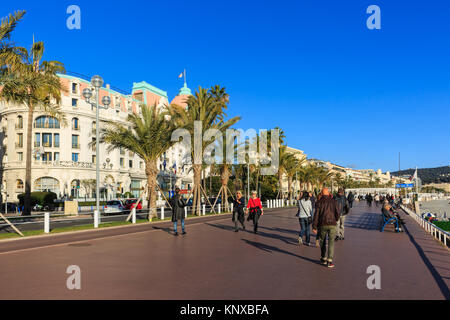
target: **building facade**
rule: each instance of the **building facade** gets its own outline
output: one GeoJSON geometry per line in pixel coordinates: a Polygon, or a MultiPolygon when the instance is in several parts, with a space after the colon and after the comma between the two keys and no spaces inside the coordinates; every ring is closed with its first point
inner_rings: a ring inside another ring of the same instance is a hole
{"type": "MultiPolygon", "coordinates": [[[[95,149],[96,110],[81,97],[83,89],[92,87],[88,79],[67,75],[60,75],[60,80],[67,90],[62,93],[61,108],[68,122],[65,126],[57,120],[42,113],[35,112],[33,119],[32,146],[33,145],[31,191],[53,191],[60,197],[95,198],[96,161],[100,161],[100,193],[102,199],[112,199],[129,192],[135,197],[139,196],[146,184],[145,163],[137,155],[125,150],[115,150],[108,152],[106,144],[100,144],[99,160],[97,159],[95,149]]],[[[17,201],[17,195],[24,192],[26,148],[26,134],[28,111],[25,106],[0,102],[0,115],[1,119],[0,130],[0,176],[2,183],[2,199],[7,195],[9,201],[17,201]]],[[[140,104],[153,105],[162,108],[169,103],[167,93],[143,81],[133,84],[132,90],[129,94],[113,90],[108,84],[99,90],[99,101],[105,96],[111,97],[111,103],[108,109],[99,109],[100,128],[109,120],[128,127],[127,118],[130,113],[140,113],[140,104]]],[[[184,151],[181,146],[176,145],[165,153],[159,160],[160,172],[157,177],[160,187],[167,190],[176,185],[182,188],[191,188],[192,176],[187,165],[183,163],[184,151]]],[[[173,101],[182,102],[191,92],[185,85],[173,101]]]]}

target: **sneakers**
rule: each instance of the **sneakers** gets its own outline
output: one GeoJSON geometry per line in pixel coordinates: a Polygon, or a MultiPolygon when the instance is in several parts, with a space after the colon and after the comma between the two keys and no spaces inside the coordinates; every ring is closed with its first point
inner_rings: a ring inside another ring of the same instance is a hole
{"type": "Polygon", "coordinates": [[[328,262],[327,265],[328,268],[334,268],[335,266],[332,262],[328,262]]]}
{"type": "Polygon", "coordinates": [[[240,230],[236,229],[235,228],[234,232],[238,232],[240,230]]]}
{"type": "Polygon", "coordinates": [[[323,265],[327,265],[328,263],[328,261],[326,259],[322,258],[320,258],[320,263],[323,265]]]}
{"type": "Polygon", "coordinates": [[[298,242],[300,245],[304,243],[303,242],[302,237],[299,236],[298,238],[298,242]]]}
{"type": "Polygon", "coordinates": [[[179,235],[177,231],[176,233],[175,231],[174,236],[178,236],[179,235]]]}
{"type": "Polygon", "coordinates": [[[184,231],[183,230],[182,235],[185,235],[187,233],[184,231]]]}

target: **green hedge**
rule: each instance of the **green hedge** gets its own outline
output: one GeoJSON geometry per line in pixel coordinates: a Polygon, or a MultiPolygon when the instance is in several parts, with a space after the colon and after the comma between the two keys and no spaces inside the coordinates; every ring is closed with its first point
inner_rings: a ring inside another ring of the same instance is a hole
{"type": "MultiPolygon", "coordinates": [[[[50,192],[33,192],[30,194],[31,198],[31,206],[38,204],[42,206],[49,205],[55,205],[54,200],[58,199],[56,193],[50,192]]],[[[24,201],[25,195],[24,193],[18,195],[19,203],[20,205],[24,205],[24,201]]]]}
{"type": "MultiPolygon", "coordinates": [[[[96,206],[96,202],[94,201],[90,201],[84,202],[78,201],[78,206],[96,206]]],[[[58,207],[64,207],[64,202],[60,202],[55,204],[57,208],[58,207]]],[[[107,204],[106,203],[105,201],[100,201],[100,205],[102,206],[107,204]]],[[[68,201],[70,201],[69,199],[68,201]]]]}

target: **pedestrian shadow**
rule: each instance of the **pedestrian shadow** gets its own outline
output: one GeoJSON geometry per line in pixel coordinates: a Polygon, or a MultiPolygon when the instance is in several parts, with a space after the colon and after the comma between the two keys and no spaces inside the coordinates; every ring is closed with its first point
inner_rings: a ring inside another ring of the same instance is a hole
{"type": "Polygon", "coordinates": [[[165,227],[153,226],[152,228],[155,230],[160,230],[168,233],[169,234],[173,234],[174,232],[174,230],[173,229],[169,227],[165,227]]]}
{"type": "MultiPolygon", "coordinates": [[[[258,235],[264,237],[280,240],[286,243],[287,244],[291,244],[296,245],[298,244],[297,240],[292,238],[270,233],[258,231],[258,235]]],[[[219,224],[206,223],[206,226],[207,225],[218,228],[223,230],[232,231],[234,232],[234,226],[219,224]]],[[[262,228],[268,229],[269,228],[259,226],[258,228],[259,230],[262,228]]],[[[246,229],[245,231],[250,233],[254,233],[251,231],[246,229]]]]}
{"type": "Polygon", "coordinates": [[[345,227],[358,229],[371,230],[380,230],[381,226],[381,214],[375,213],[371,213],[367,212],[357,216],[348,216],[345,222],[345,227]]]}
{"type": "Polygon", "coordinates": [[[261,243],[261,242],[252,241],[247,239],[240,239],[242,240],[246,243],[268,253],[277,252],[296,257],[314,264],[321,265],[320,261],[302,256],[299,255],[276,247],[261,243]]]}
{"type": "MultiPolygon", "coordinates": [[[[281,228],[273,228],[261,226],[257,227],[260,228],[277,232],[287,233],[290,234],[294,234],[297,236],[298,236],[300,231],[298,230],[287,229],[281,228]]],[[[310,236],[313,237],[318,238],[318,235],[311,232],[310,231],[310,236]]]]}

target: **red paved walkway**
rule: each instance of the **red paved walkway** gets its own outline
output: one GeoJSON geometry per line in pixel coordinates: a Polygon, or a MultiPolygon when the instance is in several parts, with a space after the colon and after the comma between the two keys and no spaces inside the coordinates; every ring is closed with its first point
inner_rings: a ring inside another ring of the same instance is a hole
{"type": "MultiPolygon", "coordinates": [[[[77,240],[84,241],[28,250],[20,250],[24,242],[0,243],[0,299],[17,299],[77,299],[81,298],[124,299],[442,299],[449,298],[450,253],[419,228],[413,220],[407,218],[408,233],[395,234],[390,227],[384,234],[379,232],[379,208],[368,208],[358,202],[347,220],[346,241],[336,243],[336,269],[330,270],[318,264],[319,248],[299,246],[297,242],[298,220],[294,217],[295,209],[281,209],[262,216],[260,234],[245,232],[233,233],[229,215],[207,221],[199,220],[187,227],[188,235],[176,237],[168,233],[167,224],[159,225],[158,230],[150,225],[138,227],[140,232],[116,236],[109,232],[108,237],[89,240],[87,236],[65,236],[54,239],[66,242],[77,240]],[[70,265],[79,265],[82,273],[82,289],[71,291],[66,288],[66,268],[70,265]],[[365,284],[369,275],[365,272],[369,265],[378,265],[381,269],[381,290],[369,290],[365,284]]],[[[50,238],[39,240],[41,246],[50,238]]]]}

